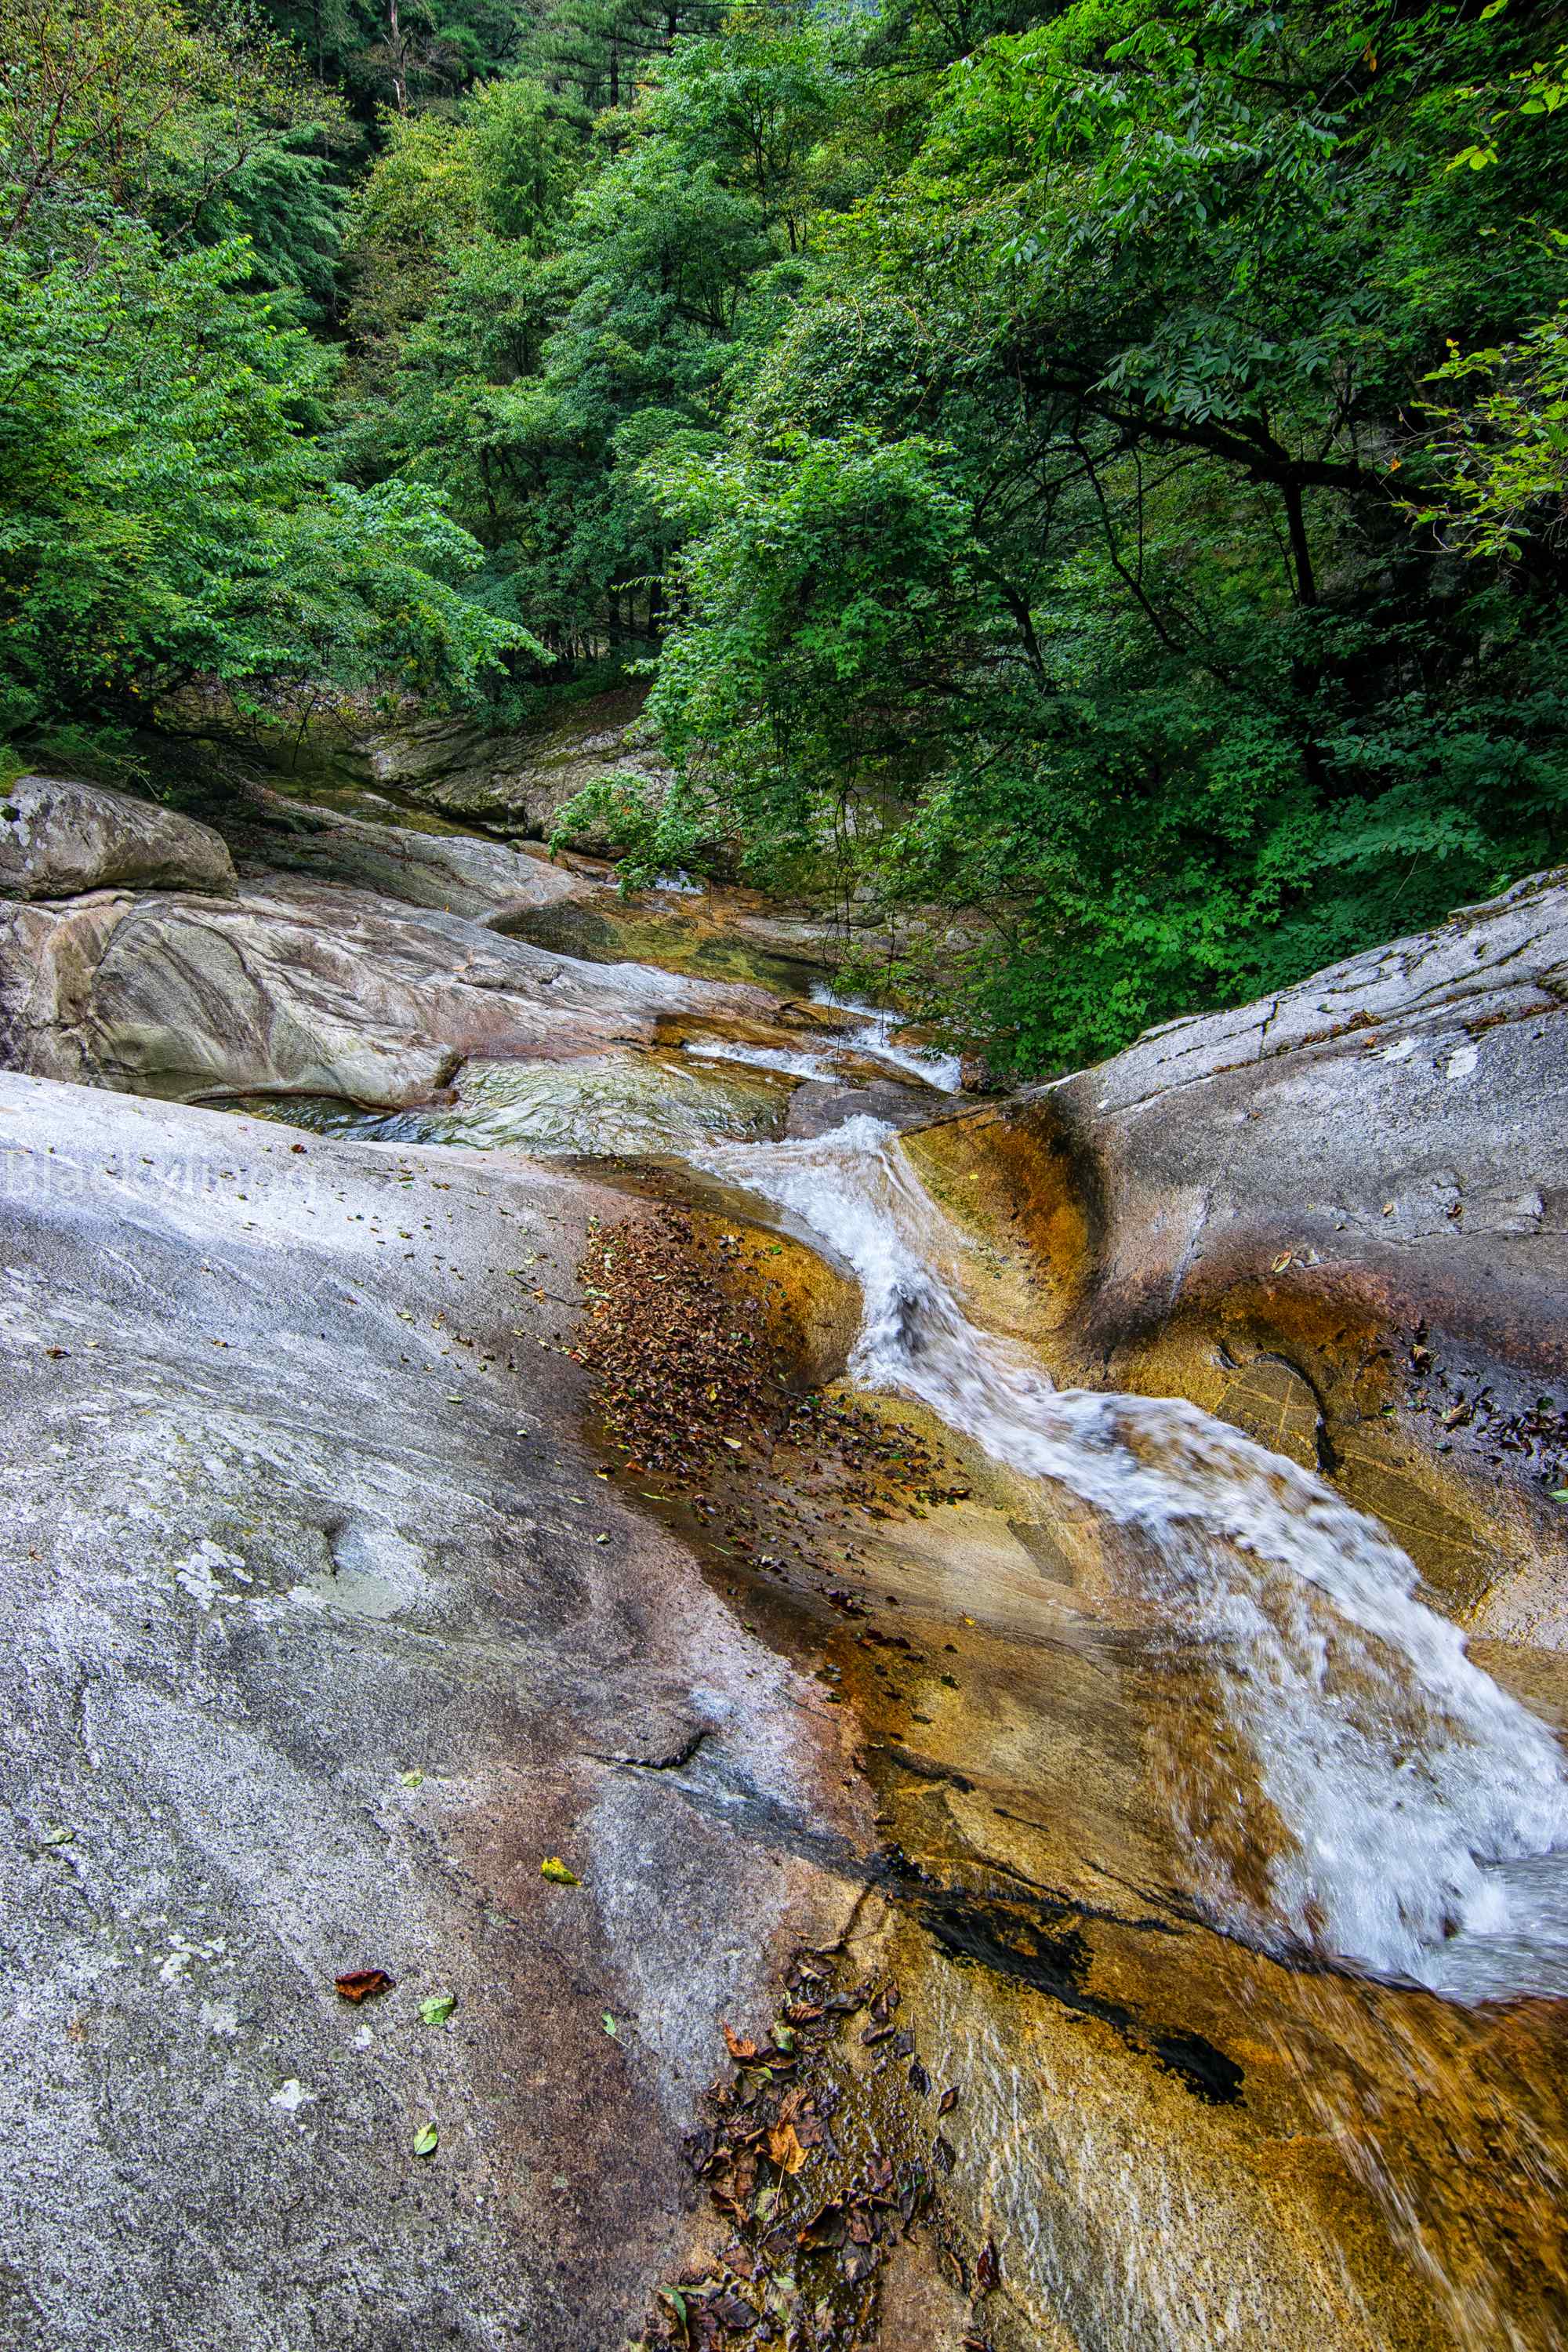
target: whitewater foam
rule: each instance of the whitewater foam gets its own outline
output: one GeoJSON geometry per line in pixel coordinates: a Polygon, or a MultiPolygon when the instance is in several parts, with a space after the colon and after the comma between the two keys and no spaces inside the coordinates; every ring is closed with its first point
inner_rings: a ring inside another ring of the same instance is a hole
{"type": "Polygon", "coordinates": [[[918,1186],[884,1123],[858,1116],[820,1139],[701,1147],[693,1157],[801,1218],[859,1279],[864,1309],[850,1370],[862,1385],[916,1397],[1003,1464],[1063,1487],[1145,1540],[1128,1549],[1158,1625],[1210,1675],[1255,1778],[1219,1791],[1225,1806],[1268,1810],[1267,1901],[1249,1895],[1188,1814],[1184,1823],[1193,1895],[1217,1924],[1280,1953],[1306,1953],[1465,2000],[1568,1990],[1568,1777],[1553,1734],[1468,1658],[1458,1629],[1418,1600],[1415,1566],[1387,1534],[1308,1473],[1184,1402],[1057,1389],[1026,1351],[975,1328],[931,1260],[964,1246],[918,1186]]]}

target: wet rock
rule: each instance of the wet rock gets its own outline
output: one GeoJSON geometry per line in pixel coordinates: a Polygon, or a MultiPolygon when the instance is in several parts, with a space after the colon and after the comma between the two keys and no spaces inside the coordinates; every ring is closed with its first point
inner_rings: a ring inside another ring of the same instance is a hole
{"type": "Polygon", "coordinates": [[[811,1082],[798,1086],[791,1100],[785,1131],[790,1138],[815,1138],[827,1133],[853,1116],[868,1116],[903,1129],[929,1119],[940,1097],[918,1084],[905,1085],[881,1077],[858,1085],[811,1082]]]}
{"type": "Polygon", "coordinates": [[[790,1950],[838,1933],[854,1895],[831,1864],[868,1835],[830,1712],[706,1590],[689,1553],[598,1480],[579,1439],[572,1273],[595,1215],[609,1223],[626,1204],[584,1182],[449,1155],[294,1139],[279,1128],[8,1076],[0,1078],[0,1222],[9,1286],[0,1343],[6,1510],[0,1523],[4,1958],[5,2311],[17,2352],[129,2347],[415,2344],[598,2352],[633,2331],[648,2282],[680,2267],[698,2192],[679,2157],[724,2020],[759,2028],[790,1950]],[[395,1983],[361,2010],[339,1998],[334,1979],[378,1968],[395,1983]],[[426,2024],[420,2003],[448,1995],[450,2017],[426,2024]],[[559,1855],[578,1884],[542,1874],[559,1855]]]}
{"type": "Polygon", "coordinates": [[[1568,875],[1542,875],[1425,934],[1351,959],[1266,1002],[1154,1030],[1107,1064],[933,1129],[912,1143],[921,1171],[953,1213],[984,1228],[1000,1261],[987,1295],[998,1318],[1043,1345],[1058,1378],[1191,1398],[1304,1458],[1310,1423],[1319,1461],[1408,1548],[1447,1605],[1554,1642],[1568,1642],[1568,1555],[1562,1507],[1549,1499],[1568,1471],[1568,1354],[1559,1306],[1568,1280],[1568,1196],[1559,1100],[1568,1026],[1568,875]]]}
{"type": "Polygon", "coordinates": [[[237,882],[228,847],[216,832],[166,808],[89,784],[33,775],[22,778],[0,795],[0,898],[35,900],[68,898],[105,887],[122,887],[233,895],[237,882]]]}
{"type": "Polygon", "coordinates": [[[395,1108],[426,1097],[467,1055],[567,1056],[650,1037],[658,1020],[681,1010],[745,1014],[766,1005],[759,992],[626,966],[578,964],[446,911],[404,908],[343,886],[265,876],[230,902],[164,893],[104,893],[59,904],[0,907],[0,1061],[37,1075],[186,1099],[206,1095],[270,1092],[339,1096],[363,1107],[395,1108]]]}
{"type": "Polygon", "coordinates": [[[1282,1359],[1262,1355],[1239,1370],[1224,1391],[1219,1416],[1241,1427],[1262,1444],[1311,1470],[1320,1468],[1324,1447],[1321,1412],[1315,1392],[1301,1373],[1282,1359]]]}

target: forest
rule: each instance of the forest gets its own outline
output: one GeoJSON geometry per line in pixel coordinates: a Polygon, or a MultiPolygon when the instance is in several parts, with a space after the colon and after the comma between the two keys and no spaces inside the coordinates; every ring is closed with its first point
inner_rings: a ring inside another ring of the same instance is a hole
{"type": "Polygon", "coordinates": [[[1112,1051],[1149,1024],[1259,995],[1568,856],[1568,27],[1559,8],[1328,0],[844,0],[828,6],[640,0],[0,0],[0,761],[157,782],[160,740],[327,710],[463,711],[512,728],[623,678],[647,681],[660,775],[599,785],[566,818],[609,835],[631,887],[673,872],[728,874],[780,897],[904,918],[900,1001],[1015,1074],[1058,1070],[1112,1051]]]}

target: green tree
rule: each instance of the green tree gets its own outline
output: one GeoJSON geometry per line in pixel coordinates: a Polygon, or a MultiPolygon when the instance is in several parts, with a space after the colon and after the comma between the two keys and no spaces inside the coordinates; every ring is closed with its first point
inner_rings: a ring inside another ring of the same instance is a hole
{"type": "Polygon", "coordinates": [[[457,586],[478,551],[429,495],[401,486],[360,492],[332,481],[320,447],[300,426],[301,407],[321,387],[323,366],[301,330],[278,325],[266,299],[244,289],[251,256],[242,244],[169,257],[144,226],[121,220],[104,232],[90,267],[0,249],[0,723],[7,733],[62,721],[122,728],[153,721],[160,700],[194,683],[217,684],[237,698],[291,687],[463,695],[521,635],[480,612],[457,586]]]}
{"type": "Polygon", "coordinates": [[[1517,110],[1484,171],[1453,167],[1540,45],[1500,16],[1353,6],[1083,3],[1024,33],[997,36],[945,74],[915,152],[826,235],[704,469],[665,453],[644,476],[689,546],[679,568],[685,613],[655,694],[685,776],[759,874],[818,872],[818,887],[879,891],[890,908],[945,907],[967,947],[905,977],[1025,1067],[1111,1048],[1146,1021],[1271,985],[1560,852],[1566,812],[1561,551],[1540,541],[1533,566],[1456,568],[1431,520],[1414,530],[1399,471],[1412,413],[1448,342],[1496,350],[1556,312],[1556,248],[1540,207],[1565,185],[1561,114],[1517,110]]]}

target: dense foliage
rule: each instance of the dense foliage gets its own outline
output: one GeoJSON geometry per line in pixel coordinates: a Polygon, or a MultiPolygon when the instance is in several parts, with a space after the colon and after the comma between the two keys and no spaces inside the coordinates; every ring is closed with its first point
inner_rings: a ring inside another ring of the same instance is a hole
{"type": "Polygon", "coordinates": [[[229,690],[485,697],[509,719],[543,694],[642,667],[676,782],[595,795],[634,877],[705,861],[895,922],[904,992],[1021,1069],[1106,1051],[1152,1019],[1263,991],[1564,855],[1568,818],[1568,76],[1562,11],[1505,0],[1405,7],[1382,0],[885,0],[881,7],[720,7],[702,0],[277,0],[261,17],[159,0],[0,0],[5,315],[0,323],[0,683],[5,724],[111,722],[195,679],[229,690]]]}
{"type": "Polygon", "coordinates": [[[324,283],[314,236],[330,241],[337,208],[325,166],[301,143],[332,117],[285,45],[252,26],[198,26],[153,0],[5,0],[0,8],[0,204],[7,227],[0,245],[0,733],[68,734],[107,749],[132,738],[164,701],[194,688],[236,710],[259,697],[385,694],[472,695],[484,670],[531,642],[461,593],[480,552],[430,490],[391,479],[369,486],[342,479],[321,446],[333,360],[300,320],[324,283]]]}

